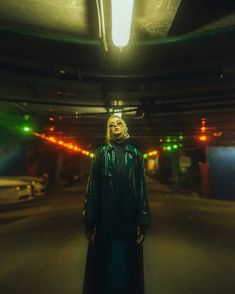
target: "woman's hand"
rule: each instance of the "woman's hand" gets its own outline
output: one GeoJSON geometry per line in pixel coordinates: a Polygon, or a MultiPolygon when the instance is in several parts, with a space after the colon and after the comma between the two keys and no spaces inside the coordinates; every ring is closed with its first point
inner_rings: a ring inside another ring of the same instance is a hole
{"type": "Polygon", "coordinates": [[[96,228],[88,228],[85,233],[86,237],[90,244],[91,243],[93,245],[95,240],[96,232],[96,228]]]}
{"type": "Polygon", "coordinates": [[[94,244],[95,236],[96,235],[95,232],[93,233],[87,233],[86,236],[88,241],[92,244],[94,244]]]}
{"type": "Polygon", "coordinates": [[[143,242],[145,238],[145,233],[143,229],[139,226],[137,226],[137,241],[136,239],[137,244],[139,244],[143,243],[143,242]]]}

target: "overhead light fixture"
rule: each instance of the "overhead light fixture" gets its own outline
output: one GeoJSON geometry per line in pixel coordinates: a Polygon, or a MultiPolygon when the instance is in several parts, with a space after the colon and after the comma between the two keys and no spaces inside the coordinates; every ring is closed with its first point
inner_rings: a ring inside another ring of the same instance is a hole
{"type": "Polygon", "coordinates": [[[114,113],[115,115],[120,117],[121,119],[122,117],[122,109],[114,109],[114,113]]]}
{"type": "Polygon", "coordinates": [[[134,4],[134,0],[111,0],[112,20],[112,40],[115,46],[121,48],[127,46],[130,38],[130,34],[132,18],[133,8],[134,4]]]}

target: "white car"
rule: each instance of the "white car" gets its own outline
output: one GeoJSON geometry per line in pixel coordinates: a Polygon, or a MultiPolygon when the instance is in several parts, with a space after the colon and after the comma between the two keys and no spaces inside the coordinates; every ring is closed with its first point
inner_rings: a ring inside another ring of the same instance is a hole
{"type": "Polygon", "coordinates": [[[3,205],[17,203],[22,202],[29,201],[34,199],[33,194],[33,189],[32,185],[25,181],[21,180],[6,178],[0,178],[0,205],[3,205]]]}
{"type": "Polygon", "coordinates": [[[18,176],[14,178],[17,179],[25,181],[32,185],[33,189],[33,196],[36,198],[44,196],[46,193],[46,188],[44,183],[44,179],[42,177],[24,176],[18,176]]]}

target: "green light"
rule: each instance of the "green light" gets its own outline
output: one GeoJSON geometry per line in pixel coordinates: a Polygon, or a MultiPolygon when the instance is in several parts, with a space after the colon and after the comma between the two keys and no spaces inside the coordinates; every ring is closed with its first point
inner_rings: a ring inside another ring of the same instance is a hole
{"type": "Polygon", "coordinates": [[[178,147],[177,143],[176,145],[175,143],[173,146],[174,149],[177,149],[178,147]]]}
{"type": "Polygon", "coordinates": [[[29,120],[30,118],[30,116],[29,115],[25,115],[23,116],[24,120],[29,120]]]}
{"type": "Polygon", "coordinates": [[[143,158],[146,158],[144,159],[148,158],[148,154],[143,154],[143,158]]]}
{"type": "Polygon", "coordinates": [[[179,137],[179,140],[183,140],[183,136],[181,134],[179,137]]]}
{"type": "Polygon", "coordinates": [[[167,146],[166,149],[169,151],[171,151],[172,147],[171,146],[167,146]]]}
{"type": "Polygon", "coordinates": [[[24,125],[23,130],[24,132],[28,133],[32,131],[31,127],[25,126],[24,125]]]}
{"type": "Polygon", "coordinates": [[[169,138],[168,137],[166,141],[168,142],[171,142],[171,139],[169,138]]]}

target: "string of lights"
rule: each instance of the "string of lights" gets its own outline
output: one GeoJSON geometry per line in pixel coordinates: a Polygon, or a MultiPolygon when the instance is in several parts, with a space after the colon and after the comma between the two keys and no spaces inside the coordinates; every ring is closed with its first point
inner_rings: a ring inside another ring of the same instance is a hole
{"type": "Polygon", "coordinates": [[[80,153],[86,156],[88,156],[92,158],[94,157],[94,153],[91,152],[81,148],[75,144],[68,142],[66,142],[53,136],[47,136],[44,134],[40,134],[35,132],[31,133],[35,136],[40,137],[40,138],[49,142],[55,144],[59,146],[61,146],[70,150],[73,151],[80,153]]]}

